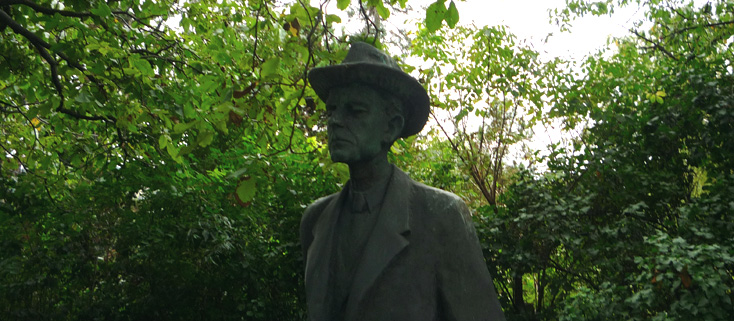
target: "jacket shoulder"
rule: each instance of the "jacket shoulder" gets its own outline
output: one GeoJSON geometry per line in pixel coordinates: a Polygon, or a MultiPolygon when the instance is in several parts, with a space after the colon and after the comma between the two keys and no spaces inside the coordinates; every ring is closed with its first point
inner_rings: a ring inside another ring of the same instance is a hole
{"type": "Polygon", "coordinates": [[[435,231],[436,235],[439,239],[455,238],[457,231],[464,231],[470,235],[475,234],[475,230],[471,212],[463,199],[456,194],[417,182],[413,182],[413,189],[414,201],[422,203],[419,207],[423,210],[416,213],[420,218],[421,224],[435,231]]]}
{"type": "Polygon", "coordinates": [[[335,193],[333,194],[319,198],[307,207],[301,219],[301,223],[300,230],[302,238],[311,233],[314,226],[323,212],[327,205],[337,197],[339,193],[335,193]]]}
{"type": "Polygon", "coordinates": [[[322,197],[318,199],[309,205],[304,212],[301,222],[304,223],[309,221],[318,219],[318,218],[325,208],[333,199],[337,197],[338,193],[335,193],[330,195],[322,197]]]}
{"type": "Polygon", "coordinates": [[[411,180],[413,186],[414,192],[426,201],[432,208],[437,210],[460,207],[467,207],[463,199],[454,193],[426,185],[422,183],[411,180]]]}
{"type": "Polygon", "coordinates": [[[327,205],[339,194],[337,193],[320,198],[315,201],[307,207],[301,219],[300,230],[299,232],[304,261],[306,260],[309,247],[314,238],[313,231],[314,226],[327,205]]]}

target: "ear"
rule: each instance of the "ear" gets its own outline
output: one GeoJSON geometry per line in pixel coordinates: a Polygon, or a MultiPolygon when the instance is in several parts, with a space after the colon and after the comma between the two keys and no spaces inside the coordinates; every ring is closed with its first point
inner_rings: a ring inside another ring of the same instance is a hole
{"type": "Polygon", "coordinates": [[[399,138],[404,126],[404,119],[401,115],[397,115],[388,121],[386,130],[383,136],[383,143],[386,145],[390,145],[399,138]]]}

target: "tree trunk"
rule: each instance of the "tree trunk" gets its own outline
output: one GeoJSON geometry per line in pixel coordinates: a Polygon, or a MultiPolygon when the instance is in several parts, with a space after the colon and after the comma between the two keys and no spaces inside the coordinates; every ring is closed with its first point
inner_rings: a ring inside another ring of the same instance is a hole
{"type": "Polygon", "coordinates": [[[523,288],[523,278],[522,273],[513,277],[513,290],[514,302],[513,304],[517,312],[521,313],[525,311],[525,306],[523,288]]]}

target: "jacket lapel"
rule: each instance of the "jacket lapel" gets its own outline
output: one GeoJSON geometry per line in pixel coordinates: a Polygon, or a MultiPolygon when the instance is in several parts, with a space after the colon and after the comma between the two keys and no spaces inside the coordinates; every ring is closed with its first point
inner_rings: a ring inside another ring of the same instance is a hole
{"type": "Polygon", "coordinates": [[[323,211],[315,225],[313,231],[314,239],[309,247],[307,255],[307,263],[305,277],[310,320],[326,320],[329,314],[331,299],[329,284],[331,266],[334,232],[343,202],[347,194],[346,187],[335,197],[328,204],[323,211]]]}
{"type": "Polygon", "coordinates": [[[410,177],[395,166],[380,210],[378,219],[366,245],[353,282],[346,310],[346,320],[356,320],[357,307],[358,307],[368,289],[373,285],[377,278],[397,254],[401,252],[409,243],[407,237],[410,230],[409,226],[411,186],[410,177]]]}

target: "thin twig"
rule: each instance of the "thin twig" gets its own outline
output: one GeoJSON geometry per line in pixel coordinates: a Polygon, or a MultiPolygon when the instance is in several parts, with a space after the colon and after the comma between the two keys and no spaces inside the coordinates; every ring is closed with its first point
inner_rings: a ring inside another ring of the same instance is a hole
{"type": "MultiPolygon", "coordinates": [[[[46,42],[33,33],[28,30],[12,19],[4,10],[0,10],[0,22],[4,23],[12,29],[16,33],[26,38],[37,50],[41,56],[49,65],[51,73],[51,80],[60,98],[60,102],[57,111],[74,117],[80,119],[100,121],[99,120],[105,121],[114,120],[114,117],[92,116],[87,116],[65,108],[64,103],[65,98],[63,92],[63,86],[61,85],[60,78],[58,71],[58,62],[52,57],[47,49],[52,47],[46,42]]],[[[63,59],[70,65],[83,72],[87,69],[71,60],[60,52],[53,52],[63,59]]],[[[99,85],[101,85],[98,80],[91,75],[86,75],[89,79],[94,81],[99,85]]]]}
{"type": "Polygon", "coordinates": [[[363,0],[358,1],[360,12],[368,23],[367,26],[367,33],[369,36],[369,26],[371,25],[375,30],[375,37],[372,44],[374,45],[377,41],[379,39],[380,29],[376,23],[371,19],[370,19],[369,15],[363,5],[363,0]]]}
{"type": "Polygon", "coordinates": [[[62,16],[82,18],[86,17],[90,17],[95,16],[91,13],[87,12],[77,12],[48,8],[27,0],[0,0],[0,6],[8,5],[18,5],[18,4],[27,6],[33,9],[34,11],[50,15],[59,14],[62,16]]]}
{"type": "Polygon", "coordinates": [[[261,15],[261,11],[264,5],[264,1],[261,1],[257,11],[254,21],[255,19],[254,34],[255,32],[253,49],[252,66],[252,70],[253,74],[255,73],[255,69],[258,56],[257,53],[258,46],[259,40],[259,19],[261,15]]]}
{"type": "MultiPolygon", "coordinates": [[[[297,122],[296,115],[299,106],[299,102],[304,98],[307,86],[304,81],[304,84],[293,108],[291,132],[290,132],[288,144],[284,149],[265,155],[269,157],[282,153],[287,150],[294,154],[308,154],[316,151],[316,149],[304,152],[297,152],[293,150],[292,144],[297,122]]],[[[308,50],[309,54],[307,58],[302,76],[302,79],[306,80],[311,62],[315,62],[313,50],[313,36],[317,28],[318,21],[314,21],[306,5],[302,0],[298,0],[299,4],[303,7],[308,14],[311,29],[306,38],[308,50]]]]}
{"type": "Polygon", "coordinates": [[[677,61],[678,59],[661,45],[658,43],[652,40],[645,37],[635,30],[631,30],[633,34],[640,38],[646,42],[651,44],[654,48],[659,50],[665,55],[672,59],[677,61]]]}

